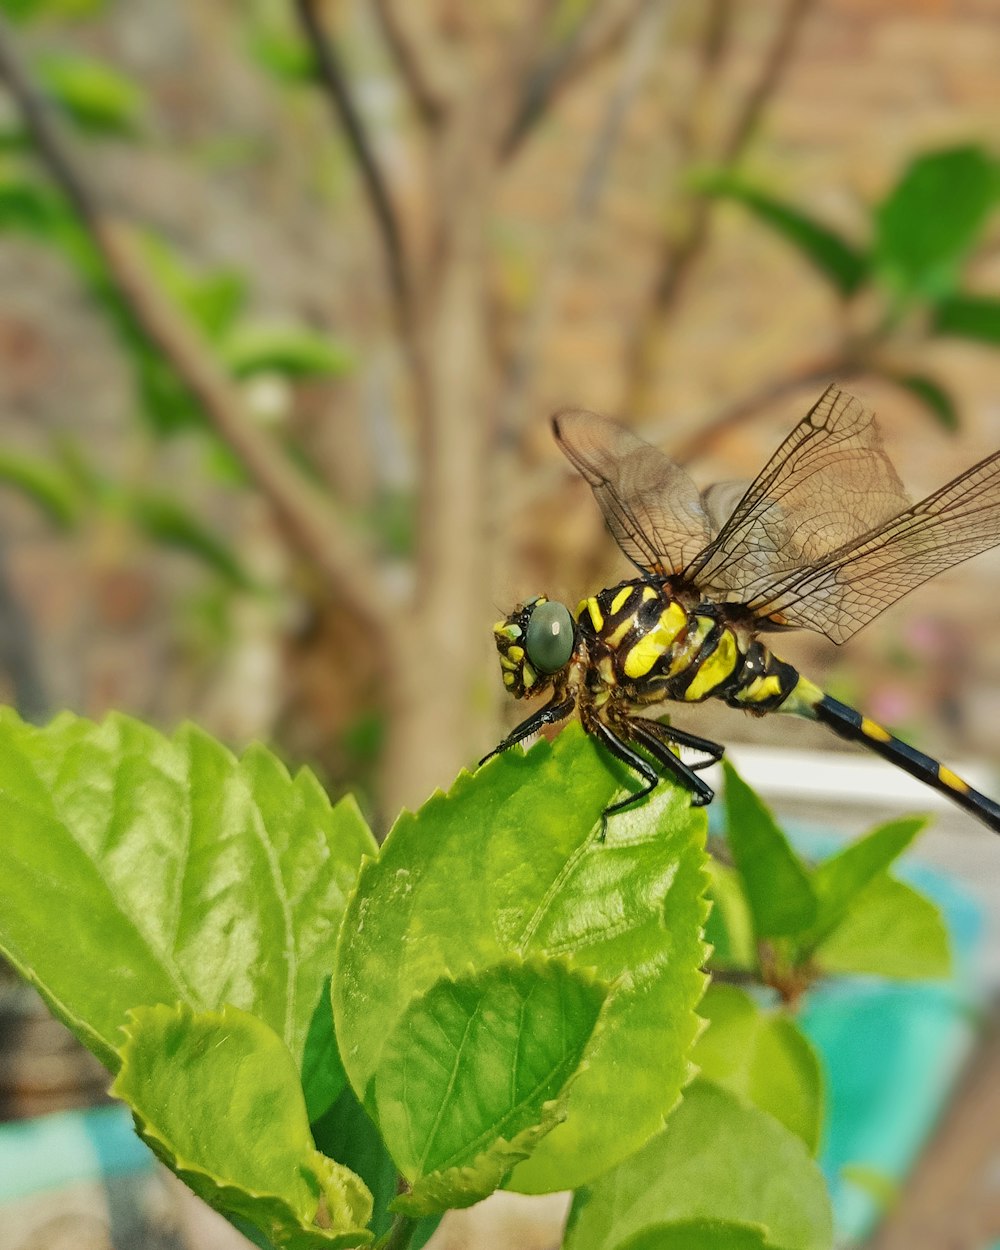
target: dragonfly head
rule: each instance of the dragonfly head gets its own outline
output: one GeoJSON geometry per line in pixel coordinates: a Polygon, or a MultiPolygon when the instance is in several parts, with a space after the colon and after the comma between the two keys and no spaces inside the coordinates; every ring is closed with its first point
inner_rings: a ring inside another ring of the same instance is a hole
{"type": "Polygon", "coordinates": [[[517,698],[534,695],[552,686],[554,677],[568,667],[576,648],[576,626],[567,607],[561,603],[539,596],[516,609],[493,627],[505,687],[517,698]]]}

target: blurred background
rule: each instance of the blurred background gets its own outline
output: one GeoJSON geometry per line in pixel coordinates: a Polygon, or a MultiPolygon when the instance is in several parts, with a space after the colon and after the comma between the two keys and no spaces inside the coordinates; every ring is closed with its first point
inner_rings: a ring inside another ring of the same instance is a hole
{"type": "MultiPolygon", "coordinates": [[[[0,698],[39,722],[65,707],[96,718],[114,707],[169,729],[188,717],[236,748],[260,738],[293,765],[310,764],[333,794],[354,789],[378,831],[489,750],[523,710],[505,702],[489,626],[515,602],[541,590],[570,602],[627,574],[589,493],[554,448],[546,416],[564,404],[590,407],[624,419],[687,466],[699,482],[751,475],[832,379],[876,407],[891,456],[915,499],[1000,447],[1000,24],[994,0],[488,0],[242,0],[0,0],[0,698]]],[[[1000,755],[1000,553],[990,553],[923,587],[841,651],[816,635],[782,638],[780,652],[836,694],[994,787],[1000,755]]],[[[682,723],[727,743],[762,748],[839,749],[819,727],[703,707],[682,723]]],[[[1000,859],[987,833],[952,811],[942,858],[996,896],[1000,859]]],[[[862,829],[879,805],[842,816],[838,781],[798,799],[813,822],[862,829]]]]}

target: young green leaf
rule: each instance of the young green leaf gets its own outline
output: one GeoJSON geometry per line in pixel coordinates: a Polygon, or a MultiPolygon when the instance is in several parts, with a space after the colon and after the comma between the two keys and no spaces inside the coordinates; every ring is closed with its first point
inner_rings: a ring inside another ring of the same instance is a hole
{"type": "Polygon", "coordinates": [[[790,243],[845,297],[853,296],[868,275],[869,259],[863,251],[830,227],[789,204],[728,174],[709,174],[697,182],[698,188],[713,196],[727,198],[743,205],[758,219],[790,243]]]}
{"type": "Polygon", "coordinates": [[[705,938],[711,948],[710,966],[713,970],[724,969],[751,971],[757,968],[758,958],[754,940],[753,920],[739,875],[733,868],[711,856],[708,862],[711,908],[705,928],[705,938]]]}
{"type": "Polygon", "coordinates": [[[705,819],[682,790],[663,784],[647,803],[612,818],[602,842],[600,813],[621,792],[613,761],[576,725],[528,753],[508,751],[474,775],[462,774],[448,795],[434,795],[418,813],[401,815],[375,862],[365,865],[346,917],[332,986],[338,1039],[349,1079],[370,1112],[375,1113],[375,1083],[387,1044],[415,995],[426,994],[442,977],[481,972],[511,957],[562,957],[612,986],[599,1029],[585,1049],[586,1068],[569,1090],[568,1116],[513,1173],[511,1186],[530,1192],[573,1187],[636,1150],[661,1123],[688,1075],[687,1052],[699,1027],[694,1009],[702,991],[705,819]]]}
{"type": "Polygon", "coordinates": [[[614,1250],[782,1250],[769,1238],[767,1229],[761,1226],[709,1219],[699,1219],[650,1226],[617,1246],[614,1250]]]}
{"type": "Polygon", "coordinates": [[[326,334],[320,334],[303,327],[286,327],[242,326],[232,331],[221,347],[223,359],[235,376],[242,378],[263,372],[274,372],[297,378],[329,375],[340,376],[348,372],[352,364],[352,356],[342,343],[326,334]]]}
{"type": "Polygon", "coordinates": [[[948,977],[952,971],[948,931],[940,912],[932,902],[909,886],[883,872],[859,893],[843,921],[815,950],[813,960],[822,971],[830,973],[871,975],[897,979],[931,979],[948,977]]]}
{"type": "Polygon", "coordinates": [[[44,17],[65,18],[78,18],[92,15],[106,5],[107,0],[4,0],[4,14],[13,20],[32,20],[44,17]]]}
{"type": "Polygon", "coordinates": [[[1000,344],[1000,300],[996,297],[957,293],[940,300],[934,305],[932,327],[937,334],[955,336],[993,345],[1000,344]]]}
{"type": "Polygon", "coordinates": [[[874,253],[879,267],[895,289],[904,295],[912,294],[935,298],[950,294],[957,280],[960,266],[998,202],[1000,183],[997,162],[980,147],[965,146],[924,154],[913,160],[892,192],[877,210],[874,253]]]}
{"type": "Polygon", "coordinates": [[[159,493],[132,491],[123,498],[123,504],[129,516],[141,531],[154,542],[192,556],[236,588],[247,590],[255,588],[255,582],[234,551],[181,501],[174,497],[159,493]]]}
{"type": "Polygon", "coordinates": [[[550,1110],[577,1071],[607,995],[607,987],[562,961],[536,959],[508,960],[478,973],[457,979],[443,978],[408,1005],[387,1041],[375,1078],[375,1101],[378,1123],[400,1170],[414,1185],[405,1209],[412,1214],[432,1214],[423,1192],[431,1188],[424,1181],[437,1173],[433,1188],[438,1210],[471,1204],[495,1190],[549,1128],[566,1116],[550,1110]]]}
{"type": "Polygon", "coordinates": [[[373,1198],[374,1207],[369,1226],[376,1238],[388,1231],[392,1221],[391,1204],[396,1197],[399,1173],[376,1126],[359,1102],[350,1086],[345,1085],[336,1100],[311,1127],[316,1147],[326,1155],[349,1168],[363,1180],[373,1198]]]}
{"type": "Polygon", "coordinates": [[[131,1106],[139,1133],[160,1159],[212,1206],[250,1221],[277,1247],[312,1250],[359,1246],[370,1242],[371,1196],[363,1182],[347,1168],[320,1154],[313,1144],[296,1066],[285,1044],[257,1017],[227,1006],[220,1012],[194,1013],[186,1006],[160,1006],[130,1011],[119,1071],[111,1091],[131,1106]]]}
{"type": "Polygon", "coordinates": [[[91,58],[48,54],[35,67],[43,86],[81,129],[100,136],[133,136],[138,129],[143,107],[142,94],[137,84],[115,69],[91,58]]]}
{"type": "Polygon", "coordinates": [[[959,424],[958,412],[954,399],[940,383],[926,374],[908,373],[886,373],[885,375],[896,385],[908,391],[919,400],[938,422],[941,427],[949,431],[957,431],[959,424]]]}
{"type": "Polygon", "coordinates": [[[819,1061],[809,1041],[789,1015],[779,1010],[764,1011],[749,995],[736,987],[719,984],[711,985],[698,1009],[709,1025],[697,1042],[691,1058],[705,1077],[771,1115],[803,1140],[814,1155],[819,1147],[823,1102],[822,1076],[819,1061]]]}
{"type": "Polygon", "coordinates": [[[817,900],[816,918],[810,929],[800,939],[800,949],[807,952],[831,935],[849,914],[860,906],[859,899],[865,888],[888,868],[891,863],[906,850],[927,822],[925,817],[910,817],[887,822],[833,855],[812,870],[811,881],[817,900]]]}
{"type": "MultiPolygon", "coordinates": [[[[364,854],[374,854],[375,844],[352,800],[333,807],[309,772],[291,777],[270,753],[255,745],[238,760],[204,733],[186,726],[169,739],[120,714],[96,724],[65,714],[42,730],[23,724],[10,712],[0,715],[0,877],[4,882],[0,947],[15,966],[38,986],[52,1009],[112,1070],[116,1067],[119,1029],[132,1006],[182,1002],[196,1010],[215,1009],[227,1002],[252,1012],[272,1027],[302,1065],[309,1028],[333,1030],[329,1012],[316,1017],[343,910],[364,854]]],[[[324,1110],[310,1097],[314,1115],[324,1110]]]]}
{"type": "Polygon", "coordinates": [[[60,528],[69,528],[77,518],[81,501],[72,481],[67,474],[51,463],[32,457],[20,455],[0,449],[0,482],[14,487],[30,499],[60,528]]]}
{"type": "Polygon", "coordinates": [[[813,923],[816,912],[816,902],[807,871],[794,852],[770,811],[728,762],[724,761],[727,838],[753,917],[755,933],[758,938],[794,935],[813,923]]]}
{"type": "Polygon", "coordinates": [[[562,1097],[543,1104],[538,1121],[517,1133],[509,1140],[500,1138],[466,1164],[458,1164],[421,1176],[409,1191],[393,1201],[393,1210],[417,1218],[439,1215],[449,1209],[472,1206],[500,1188],[518,1164],[529,1158],[540,1141],[566,1118],[566,1098],[562,1097]]]}
{"type": "Polygon", "coordinates": [[[210,342],[217,343],[232,329],[247,300],[248,291],[245,276],[230,268],[199,269],[192,265],[159,237],[147,232],[141,238],[143,256],[152,274],[162,289],[201,331],[210,342]]]}
{"type": "Polygon", "coordinates": [[[748,1225],[767,1229],[766,1247],[779,1246],[792,1250],[828,1250],[832,1242],[832,1222],[828,1194],[820,1171],[801,1140],[763,1111],[742,1105],[733,1094],[700,1078],[685,1091],[682,1102],[669,1118],[664,1129],[635,1154],[576,1195],[569,1219],[563,1250],[616,1250],[637,1234],[677,1222],[704,1221],[737,1225],[728,1242],[719,1238],[702,1243],[709,1247],[743,1246],[748,1225]]]}

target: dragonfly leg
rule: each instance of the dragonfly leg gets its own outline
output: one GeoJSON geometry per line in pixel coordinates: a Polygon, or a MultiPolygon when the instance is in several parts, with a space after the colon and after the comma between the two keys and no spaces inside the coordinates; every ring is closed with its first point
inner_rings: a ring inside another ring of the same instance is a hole
{"type": "MultiPolygon", "coordinates": [[[[714,797],[714,791],[702,779],[697,776],[694,768],[686,764],[675,755],[652,727],[653,723],[643,718],[634,718],[626,722],[632,738],[640,743],[648,753],[692,793],[692,805],[703,806],[711,802],[714,797]]],[[[661,726],[665,731],[670,729],[666,726],[661,726]]],[[[713,747],[717,744],[707,743],[713,747]]]]}
{"type": "Polygon", "coordinates": [[[545,726],[562,720],[572,712],[576,701],[572,698],[562,700],[556,697],[516,727],[490,752],[479,761],[480,767],[496,755],[508,749],[545,726]]]}
{"type": "Polygon", "coordinates": [[[643,718],[642,723],[662,741],[666,743],[673,743],[699,752],[708,758],[685,765],[693,771],[699,771],[721,761],[725,750],[724,746],[660,721],[654,721],[643,718]]]}
{"type": "Polygon", "coordinates": [[[641,789],[604,809],[602,816],[601,842],[606,837],[608,817],[624,809],[651,793],[659,783],[660,777],[655,768],[644,758],[635,751],[604,722],[595,716],[585,719],[585,728],[599,740],[611,754],[633,772],[638,774],[645,783],[641,789]]]}

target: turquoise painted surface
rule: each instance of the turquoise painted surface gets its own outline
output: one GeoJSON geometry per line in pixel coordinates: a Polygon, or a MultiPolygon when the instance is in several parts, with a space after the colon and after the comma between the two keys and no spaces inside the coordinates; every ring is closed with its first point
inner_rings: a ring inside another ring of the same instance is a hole
{"type": "Polygon", "coordinates": [[[153,1155],[134,1133],[130,1112],[123,1106],[119,1104],[82,1111],[63,1112],[0,1125],[0,1203],[83,1181],[152,1170],[155,1163],[153,1155]]]}
{"type": "MultiPolygon", "coordinates": [[[[953,880],[908,859],[897,865],[894,873],[930,897],[942,910],[952,941],[955,972],[951,982],[892,983],[871,979],[845,979],[811,993],[800,1022],[820,1054],[828,1080],[828,1109],[820,1161],[830,1187],[838,1233],[842,1241],[858,1240],[871,1231],[880,1213],[880,1197],[844,1174],[844,1167],[862,1169],[892,1190],[902,1183],[940,1115],[976,1036],[976,1019],[983,1006],[983,989],[974,972],[984,936],[984,917],[978,904],[953,880]]],[[[817,838],[801,836],[794,839],[804,853],[825,855],[836,845],[817,838]]]]}

